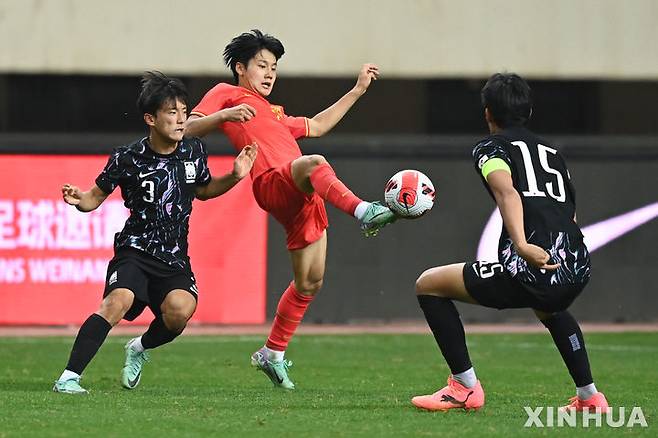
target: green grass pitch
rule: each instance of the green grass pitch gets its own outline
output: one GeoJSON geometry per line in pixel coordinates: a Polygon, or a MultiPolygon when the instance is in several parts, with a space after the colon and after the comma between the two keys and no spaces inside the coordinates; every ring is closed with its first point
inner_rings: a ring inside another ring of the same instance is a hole
{"type": "Polygon", "coordinates": [[[417,410],[408,401],[414,395],[432,392],[444,384],[448,372],[431,335],[307,335],[295,337],[287,356],[295,362],[290,374],[298,389],[290,392],[274,389],[266,377],[249,366],[249,355],[263,343],[263,336],[185,336],[152,352],[139,387],[132,391],[122,390],[119,380],[125,337],[110,337],[85,372],[82,384],[92,392],[87,397],[51,393],[51,388],[66,362],[73,338],[0,338],[0,437],[23,436],[112,436],[120,437],[251,436],[264,433],[266,437],[409,436],[471,437],[516,436],[580,436],[587,432],[600,436],[658,436],[658,395],[658,333],[594,334],[585,334],[596,383],[614,406],[627,406],[627,417],[632,407],[641,406],[649,427],[593,428],[575,427],[524,429],[527,416],[522,406],[560,406],[574,393],[571,380],[548,334],[488,334],[468,336],[471,356],[486,393],[486,406],[478,412],[431,413],[417,410]]]}

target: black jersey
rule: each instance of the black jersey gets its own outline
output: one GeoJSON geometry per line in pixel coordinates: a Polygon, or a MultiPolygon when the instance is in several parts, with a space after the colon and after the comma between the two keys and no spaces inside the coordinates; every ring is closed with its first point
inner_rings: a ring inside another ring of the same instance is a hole
{"type": "Polygon", "coordinates": [[[151,149],[147,137],[132,144],[116,148],[96,181],[96,185],[104,192],[109,194],[119,185],[125,205],[131,212],[122,231],[115,235],[115,250],[124,247],[134,248],[145,252],[170,265],[184,268],[189,266],[188,247],[187,240],[192,203],[195,197],[195,186],[209,184],[211,177],[207,162],[207,153],[203,144],[199,139],[183,139],[173,153],[167,155],[159,154],[151,149]]]}
{"type": "Polygon", "coordinates": [[[554,271],[541,270],[528,265],[526,261],[517,255],[507,230],[503,227],[499,243],[499,260],[513,277],[522,282],[542,286],[586,283],[590,276],[590,260],[588,251],[583,241],[583,235],[574,220],[575,210],[575,193],[566,164],[560,153],[548,143],[525,128],[513,127],[495,135],[488,136],[477,144],[473,150],[473,157],[476,170],[482,179],[489,193],[493,195],[481,172],[482,167],[489,159],[498,158],[504,160],[510,168],[514,187],[520,195],[522,202],[525,233],[528,242],[544,248],[551,257],[549,264],[560,263],[560,268],[554,271]]]}

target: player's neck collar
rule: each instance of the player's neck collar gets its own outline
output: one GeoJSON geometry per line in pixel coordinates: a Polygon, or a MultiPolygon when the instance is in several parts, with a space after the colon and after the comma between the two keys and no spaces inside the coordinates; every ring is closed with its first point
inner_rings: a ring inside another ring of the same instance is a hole
{"type": "Polygon", "coordinates": [[[269,103],[269,101],[263,96],[259,94],[259,93],[249,89],[241,85],[238,85],[239,88],[253,96],[258,98],[264,101],[269,103]]]}
{"type": "Polygon", "coordinates": [[[171,153],[161,153],[154,149],[151,141],[148,136],[142,139],[142,143],[144,146],[146,151],[150,152],[153,155],[159,157],[166,158],[174,156],[180,148],[182,141],[177,142],[176,146],[171,153]]]}

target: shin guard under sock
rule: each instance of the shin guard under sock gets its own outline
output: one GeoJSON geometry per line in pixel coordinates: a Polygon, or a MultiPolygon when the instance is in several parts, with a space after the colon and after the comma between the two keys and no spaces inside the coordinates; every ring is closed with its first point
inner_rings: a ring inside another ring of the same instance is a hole
{"type": "Polygon", "coordinates": [[[461,373],[471,368],[472,366],[466,345],[464,329],[458,312],[452,300],[445,298],[432,295],[417,295],[418,301],[438,345],[453,375],[461,373]]]}
{"type": "Polygon", "coordinates": [[[80,375],[98,351],[103,343],[112,327],[109,322],[99,315],[94,313],[81,326],[73,345],[66,369],[80,375]]]}

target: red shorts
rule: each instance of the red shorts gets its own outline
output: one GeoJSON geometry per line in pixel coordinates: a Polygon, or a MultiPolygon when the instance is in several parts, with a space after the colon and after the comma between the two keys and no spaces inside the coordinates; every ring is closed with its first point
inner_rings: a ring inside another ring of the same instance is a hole
{"type": "Polygon", "coordinates": [[[282,166],[270,169],[256,178],[253,182],[253,192],[258,205],[273,216],[276,220],[284,226],[287,234],[287,249],[292,250],[301,249],[320,239],[324,231],[328,226],[327,215],[323,199],[316,193],[307,194],[299,190],[292,180],[291,162],[282,166]]]}

